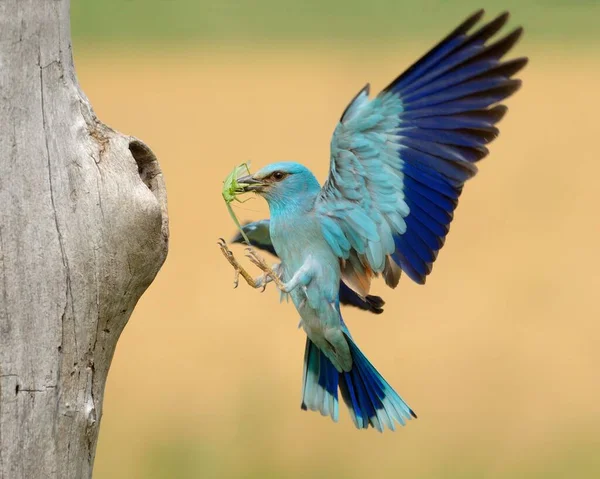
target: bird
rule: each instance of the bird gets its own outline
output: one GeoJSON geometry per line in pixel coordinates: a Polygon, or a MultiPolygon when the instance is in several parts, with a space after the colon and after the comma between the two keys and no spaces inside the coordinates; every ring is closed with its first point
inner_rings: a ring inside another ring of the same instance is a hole
{"type": "Polygon", "coordinates": [[[524,32],[520,26],[497,40],[496,35],[510,17],[506,11],[487,23],[480,23],[485,11],[479,10],[460,23],[454,30],[371,99],[368,84],[350,101],[336,126],[330,143],[330,170],[323,186],[308,168],[296,162],[276,162],[238,179],[241,193],[255,193],[267,201],[270,213],[266,235],[267,219],[255,226],[262,231],[254,236],[263,249],[272,249],[280,261],[271,268],[253,247],[247,248],[246,257],[263,272],[256,280],[247,273],[221,238],[218,245],[238,276],[241,272],[249,285],[258,288],[273,282],[284,296],[289,294],[301,319],[299,324],[307,335],[304,359],[301,409],[319,412],[339,421],[339,392],[357,429],[393,430],[418,416],[381,375],[356,344],[341,315],[341,287],[346,286],[359,298],[367,298],[373,278],[382,277],[388,287],[396,289],[402,273],[418,284],[424,284],[445,241],[464,184],[478,172],[476,163],[488,155],[487,145],[499,135],[497,124],[508,110],[501,102],[519,90],[522,81],[513,77],[527,65],[527,57],[503,60],[524,32]]]}

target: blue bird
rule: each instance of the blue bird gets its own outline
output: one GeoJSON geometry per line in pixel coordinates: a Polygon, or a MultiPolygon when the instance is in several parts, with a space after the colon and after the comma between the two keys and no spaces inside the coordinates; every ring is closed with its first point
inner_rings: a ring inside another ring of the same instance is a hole
{"type": "MultiPolygon", "coordinates": [[[[373,99],[369,99],[369,86],[364,87],[348,105],[335,129],[332,139],[329,177],[322,187],[310,170],[297,163],[286,162],[270,164],[254,174],[239,178],[243,192],[253,192],[265,198],[270,208],[269,239],[280,263],[271,268],[251,248],[247,257],[265,273],[255,281],[244,271],[246,281],[256,288],[273,281],[284,294],[289,294],[301,318],[300,324],[307,335],[301,406],[338,420],[338,388],[357,428],[394,429],[396,424],[403,424],[417,416],[367,359],[355,343],[340,313],[340,285],[344,284],[361,298],[367,297],[372,279],[381,275],[388,286],[396,288],[402,272],[418,284],[423,284],[444,242],[464,183],[477,173],[476,163],[488,154],[487,145],[499,134],[496,125],[506,113],[506,107],[498,103],[510,96],[520,87],[521,81],[512,77],[528,63],[526,57],[502,62],[503,57],[515,44],[523,33],[520,27],[496,41],[488,42],[509,19],[506,12],[472,32],[484,12],[478,11],[467,19],[438,44],[397,78],[373,99]]],[[[239,274],[243,269],[222,241],[221,250],[239,274]]],[[[269,248],[266,236],[262,244],[269,248]]]]}

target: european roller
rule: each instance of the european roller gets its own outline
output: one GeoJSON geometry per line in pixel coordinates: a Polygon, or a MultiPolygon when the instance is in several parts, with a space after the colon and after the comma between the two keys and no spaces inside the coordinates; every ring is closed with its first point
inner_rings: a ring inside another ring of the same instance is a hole
{"type": "Polygon", "coordinates": [[[271,281],[285,294],[289,294],[301,318],[300,324],[306,334],[301,409],[317,411],[338,421],[338,389],[357,428],[392,429],[417,416],[360,351],[342,318],[340,304],[348,304],[379,313],[384,301],[369,294],[372,279],[381,276],[389,287],[396,288],[402,272],[419,284],[423,285],[444,242],[464,183],[477,173],[476,163],[488,154],[487,145],[499,135],[497,125],[508,109],[500,103],[520,88],[521,81],[512,77],[527,64],[527,58],[501,60],[523,34],[520,27],[498,40],[491,40],[508,21],[508,12],[477,28],[484,11],[474,13],[371,100],[368,83],[346,107],[332,136],[329,175],[323,187],[305,166],[291,162],[274,163],[237,180],[243,185],[238,193],[253,192],[267,200],[271,218],[244,226],[252,243],[277,255],[281,262],[270,268],[251,247],[246,256],[265,273],[257,279],[252,279],[221,240],[220,249],[235,269],[252,287],[264,287],[271,281]]]}

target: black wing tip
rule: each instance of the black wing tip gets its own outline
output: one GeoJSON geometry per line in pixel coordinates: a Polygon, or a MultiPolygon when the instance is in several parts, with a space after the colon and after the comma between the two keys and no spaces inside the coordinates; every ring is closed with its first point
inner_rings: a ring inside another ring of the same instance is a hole
{"type": "Polygon", "coordinates": [[[466,32],[481,20],[485,13],[485,8],[481,8],[474,12],[461,23],[455,30],[456,34],[466,32]]]}
{"type": "MultiPolygon", "coordinates": [[[[462,24],[469,24],[473,25],[480,21],[486,12],[485,8],[481,8],[473,12],[462,24]]],[[[492,24],[497,23],[503,25],[509,20],[511,15],[509,10],[504,10],[498,14],[495,18],[487,24],[492,24]]]]}
{"type": "Polygon", "coordinates": [[[504,62],[500,64],[498,68],[502,70],[503,75],[508,78],[512,77],[520,71],[527,65],[529,61],[529,57],[517,57],[519,58],[512,59],[504,62]]]}
{"type": "Polygon", "coordinates": [[[369,305],[369,311],[373,313],[378,315],[384,312],[383,306],[385,305],[385,301],[381,297],[373,295],[367,295],[365,298],[366,303],[369,305]]]}
{"type": "Polygon", "coordinates": [[[519,26],[515,28],[507,35],[507,38],[514,38],[514,42],[511,44],[513,45],[519,41],[522,36],[524,32],[524,28],[521,26],[519,26]]]}
{"type": "Polygon", "coordinates": [[[503,118],[503,117],[506,113],[508,111],[508,107],[502,103],[491,108],[489,111],[493,111],[497,116],[497,121],[503,118]]]}
{"type": "Polygon", "coordinates": [[[409,411],[411,415],[414,419],[417,419],[418,418],[416,414],[413,410],[409,408],[409,411]]]}
{"type": "Polygon", "coordinates": [[[503,21],[506,22],[509,20],[510,16],[510,12],[507,10],[506,10],[502,12],[496,17],[495,21],[497,21],[502,18],[503,21]]]}
{"type": "Polygon", "coordinates": [[[499,49],[501,53],[500,53],[499,57],[503,56],[509,51],[518,43],[522,36],[524,32],[524,27],[520,26],[514,29],[509,33],[494,43],[490,45],[489,49],[499,49]]]}
{"type": "Polygon", "coordinates": [[[484,42],[491,38],[495,35],[504,27],[507,22],[509,18],[508,12],[503,12],[491,21],[483,24],[480,29],[472,34],[470,42],[476,39],[483,39],[484,42]]]}
{"type": "Polygon", "coordinates": [[[384,306],[385,305],[385,301],[380,296],[372,295],[368,295],[367,294],[366,299],[369,303],[378,308],[380,308],[384,306]]]}
{"type": "MultiPolygon", "coordinates": [[[[485,9],[481,8],[473,13],[443,39],[439,42],[382,90],[384,92],[390,91],[404,78],[415,70],[418,66],[443,45],[461,35],[469,35],[469,31],[480,21],[485,13],[485,9]]],[[[470,40],[482,35],[486,42],[498,32],[508,21],[510,17],[509,11],[503,11],[493,20],[485,24],[476,32],[470,34],[470,40]]],[[[523,27],[519,26],[509,34],[488,48],[495,46],[506,50],[500,56],[510,50],[523,34],[523,27]]]]}
{"type": "Polygon", "coordinates": [[[234,237],[233,236],[229,243],[233,244],[245,242],[245,240],[242,235],[241,232],[237,232],[234,237]]]}
{"type": "Polygon", "coordinates": [[[518,57],[518,58],[505,62],[505,65],[508,64],[512,65],[512,71],[510,76],[512,76],[520,72],[524,67],[528,65],[529,61],[529,57],[518,57]]]}
{"type": "MultiPolygon", "coordinates": [[[[475,11],[460,24],[448,37],[452,37],[456,35],[466,33],[482,19],[486,12],[484,8],[475,11]]],[[[505,10],[500,13],[492,20],[485,24],[482,28],[491,28],[495,33],[499,30],[507,23],[511,16],[509,10],[505,10]]]]}
{"type": "Polygon", "coordinates": [[[502,28],[509,20],[511,16],[510,12],[507,9],[496,16],[493,20],[488,23],[488,25],[497,25],[498,29],[502,28]]]}
{"type": "MultiPolygon", "coordinates": [[[[482,26],[480,30],[471,36],[475,37],[487,30],[486,40],[492,37],[507,23],[510,18],[510,11],[504,11],[495,18],[482,26]]],[[[501,44],[506,44],[506,51],[510,50],[520,39],[524,33],[524,29],[521,25],[513,29],[510,33],[496,42],[496,45],[501,44]]],[[[482,18],[485,9],[480,9],[463,22],[460,27],[455,30],[449,37],[452,37],[456,34],[464,34],[482,18]],[[463,27],[469,25],[469,28],[464,29],[463,27]]]]}
{"type": "Polygon", "coordinates": [[[488,111],[494,115],[493,120],[493,124],[495,124],[502,120],[508,111],[508,107],[506,105],[502,104],[498,104],[489,109],[488,111]]]}

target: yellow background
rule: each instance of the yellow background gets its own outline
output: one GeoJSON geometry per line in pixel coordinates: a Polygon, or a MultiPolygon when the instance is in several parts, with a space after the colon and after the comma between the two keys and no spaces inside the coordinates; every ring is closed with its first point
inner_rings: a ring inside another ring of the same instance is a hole
{"type": "MultiPolygon", "coordinates": [[[[167,181],[171,232],[170,252],[166,264],[139,304],[119,342],[108,381],[95,469],[95,478],[313,477],[468,478],[600,478],[600,331],[599,188],[600,160],[597,152],[600,72],[598,46],[524,40],[512,55],[529,55],[531,64],[522,72],[523,89],[506,102],[510,109],[477,177],[466,185],[450,233],[425,288],[404,279],[394,292],[377,283],[374,290],[386,300],[385,314],[377,316],[346,308],[344,315],[360,347],[420,417],[395,433],[356,430],[344,409],[339,424],[299,409],[304,333],[297,329],[298,316],[291,304],[281,304],[273,287],[262,294],[243,285],[232,290],[232,270],[217,250],[216,239],[236,232],[220,196],[221,181],[237,163],[251,160],[254,170],[276,160],[296,160],[308,165],[322,181],[327,175],[330,134],[348,101],[368,80],[376,93],[449,30],[463,14],[453,16],[437,34],[380,48],[293,43],[269,49],[211,43],[177,48],[172,45],[125,51],[117,44],[100,46],[84,42],[74,51],[80,81],[100,118],[110,126],[143,139],[158,156],[167,181]]],[[[247,220],[267,217],[265,202],[255,198],[236,209],[240,218],[247,220]]]]}

